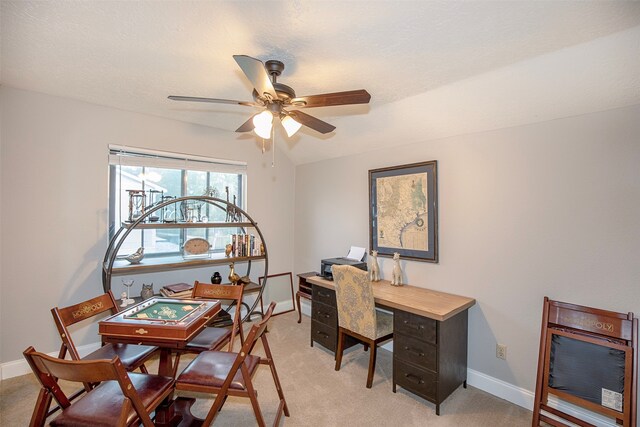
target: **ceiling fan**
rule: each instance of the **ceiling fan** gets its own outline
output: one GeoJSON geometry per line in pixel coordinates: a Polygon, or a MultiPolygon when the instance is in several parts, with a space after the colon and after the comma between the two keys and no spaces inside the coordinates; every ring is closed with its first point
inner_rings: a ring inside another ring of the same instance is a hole
{"type": "Polygon", "coordinates": [[[247,121],[238,128],[235,132],[248,132],[253,131],[261,137],[265,139],[271,138],[273,117],[279,118],[289,138],[298,131],[302,125],[324,134],[332,132],[336,127],[301,111],[284,109],[289,107],[298,108],[306,108],[369,103],[371,96],[365,89],[297,97],[293,88],[276,81],[284,69],[284,64],[277,60],[269,60],[264,63],[258,59],[243,55],[233,55],[234,59],[254,87],[253,94],[254,102],[223,99],[170,95],[169,100],[184,101],[232,104],[264,108],[264,110],[251,116],[247,121]]]}

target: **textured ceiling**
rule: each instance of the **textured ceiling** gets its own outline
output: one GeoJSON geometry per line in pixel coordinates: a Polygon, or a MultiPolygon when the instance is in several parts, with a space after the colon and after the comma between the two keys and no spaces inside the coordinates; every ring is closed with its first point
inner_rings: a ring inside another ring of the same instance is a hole
{"type": "Polygon", "coordinates": [[[1,84],[95,103],[219,128],[232,141],[256,138],[232,132],[254,112],[254,108],[230,105],[177,103],[166,99],[168,94],[250,100],[252,88],[231,56],[237,54],[284,61],[286,67],[279,81],[293,87],[299,96],[364,88],[373,95],[370,105],[308,109],[304,111],[338,126],[334,132],[324,136],[307,129],[290,139],[277,136],[284,151],[297,164],[384,147],[392,139],[397,144],[522,124],[622,106],[640,102],[640,2],[624,1],[251,1],[158,2],[64,1],[34,2],[1,0],[1,84]]]}

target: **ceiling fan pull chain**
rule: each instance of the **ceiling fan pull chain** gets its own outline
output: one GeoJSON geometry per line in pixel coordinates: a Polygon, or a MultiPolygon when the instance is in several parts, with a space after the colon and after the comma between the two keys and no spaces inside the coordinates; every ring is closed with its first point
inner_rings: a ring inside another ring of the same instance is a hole
{"type": "Polygon", "coordinates": [[[273,127],[272,130],[272,139],[271,137],[272,143],[272,168],[276,167],[275,166],[275,131],[273,127]]]}

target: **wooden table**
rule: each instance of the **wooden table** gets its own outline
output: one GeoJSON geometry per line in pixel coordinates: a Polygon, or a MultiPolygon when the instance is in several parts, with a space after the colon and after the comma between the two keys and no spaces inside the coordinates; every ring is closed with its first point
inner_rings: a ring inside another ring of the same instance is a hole
{"type": "Polygon", "coordinates": [[[207,323],[220,312],[221,306],[220,301],[212,300],[170,299],[172,298],[153,297],[136,305],[129,307],[99,323],[99,333],[105,342],[138,344],[158,346],[161,350],[158,374],[171,377],[173,373],[171,350],[184,348],[188,342],[204,329],[207,323]],[[154,318],[153,311],[162,311],[164,307],[173,307],[168,310],[177,308],[176,318],[165,317],[154,318]]]}
{"type": "MultiPolygon", "coordinates": [[[[409,285],[391,286],[389,281],[383,280],[378,282],[372,282],[375,304],[393,311],[394,319],[393,392],[397,385],[435,404],[438,416],[441,402],[462,384],[466,388],[468,317],[467,310],[475,304],[475,299],[409,285]]],[[[337,344],[337,330],[338,324],[334,282],[317,276],[304,278],[312,286],[312,307],[311,340],[316,342],[335,352],[337,344]]]]}
{"type": "MultiPolygon", "coordinates": [[[[154,297],[128,308],[104,320],[99,323],[99,333],[105,342],[109,342],[152,345],[160,347],[160,356],[158,374],[169,377],[173,377],[173,364],[171,352],[185,347],[187,343],[203,330],[208,322],[221,311],[221,303],[217,300],[176,299],[159,297],[154,297]]],[[[172,400],[163,404],[157,408],[154,422],[155,426],[173,426],[178,424],[185,416],[180,407],[176,408],[172,400]]]]}

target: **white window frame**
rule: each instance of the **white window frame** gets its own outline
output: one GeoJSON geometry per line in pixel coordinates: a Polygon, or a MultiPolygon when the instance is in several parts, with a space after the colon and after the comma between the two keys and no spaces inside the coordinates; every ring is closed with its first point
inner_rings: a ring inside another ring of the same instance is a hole
{"type": "MultiPolygon", "coordinates": [[[[188,171],[196,171],[214,173],[239,174],[239,181],[238,185],[240,194],[237,195],[236,204],[242,209],[246,211],[247,193],[247,163],[242,161],[228,160],[180,153],[176,153],[118,145],[109,145],[109,174],[108,207],[108,238],[111,239],[126,218],[117,218],[122,203],[129,203],[121,198],[122,194],[116,194],[116,180],[120,180],[123,175],[117,171],[119,166],[148,167],[181,170],[181,195],[169,194],[173,196],[182,197],[186,195],[187,186],[186,177],[188,171]]],[[[159,252],[150,256],[166,256],[175,255],[175,252],[159,252]]],[[[186,231],[182,230],[180,238],[181,246],[185,241],[186,231]]],[[[219,197],[224,200],[226,196],[223,192],[219,197]]]]}

